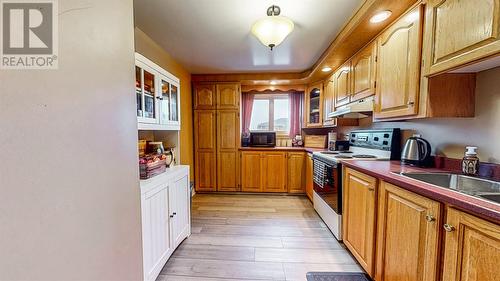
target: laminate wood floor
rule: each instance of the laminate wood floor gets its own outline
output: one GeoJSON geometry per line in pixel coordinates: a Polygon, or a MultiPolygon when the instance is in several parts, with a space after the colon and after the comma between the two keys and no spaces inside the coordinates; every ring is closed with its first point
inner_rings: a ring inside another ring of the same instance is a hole
{"type": "Polygon", "coordinates": [[[157,281],[191,281],[280,280],[305,281],[307,271],[335,271],[362,272],[361,268],[341,243],[337,241],[316,213],[311,203],[306,197],[300,196],[264,195],[214,195],[198,194],[193,197],[192,210],[192,235],[181,244],[162,270],[157,281]]]}

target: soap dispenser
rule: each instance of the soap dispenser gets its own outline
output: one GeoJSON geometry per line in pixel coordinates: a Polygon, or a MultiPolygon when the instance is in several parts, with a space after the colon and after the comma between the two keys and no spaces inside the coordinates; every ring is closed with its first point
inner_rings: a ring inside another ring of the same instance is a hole
{"type": "Polygon", "coordinates": [[[467,146],[466,149],[465,155],[462,161],[462,172],[465,174],[470,175],[477,176],[479,172],[479,159],[477,155],[477,147],[471,146],[467,146]]]}

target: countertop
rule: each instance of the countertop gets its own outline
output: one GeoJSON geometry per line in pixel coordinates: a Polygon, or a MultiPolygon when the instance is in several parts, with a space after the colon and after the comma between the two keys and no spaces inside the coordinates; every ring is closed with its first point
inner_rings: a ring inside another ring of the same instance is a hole
{"type": "Polygon", "coordinates": [[[380,179],[431,199],[450,205],[467,212],[478,216],[495,223],[500,224],[500,204],[498,204],[464,194],[445,188],[440,187],[420,181],[397,174],[403,172],[444,172],[446,171],[432,168],[420,168],[403,165],[398,161],[374,161],[350,160],[348,161],[342,161],[343,165],[380,179]]]}
{"type": "Polygon", "coordinates": [[[328,149],[326,148],[320,148],[300,147],[242,147],[238,150],[245,151],[304,151],[310,153],[322,151],[326,151],[328,149]]]}

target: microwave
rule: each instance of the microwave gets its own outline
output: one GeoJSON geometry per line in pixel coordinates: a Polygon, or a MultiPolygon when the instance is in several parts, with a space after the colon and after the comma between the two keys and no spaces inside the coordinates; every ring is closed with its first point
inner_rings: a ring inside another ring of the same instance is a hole
{"type": "Polygon", "coordinates": [[[276,145],[276,132],[250,132],[250,146],[253,147],[275,147],[276,145]]]}

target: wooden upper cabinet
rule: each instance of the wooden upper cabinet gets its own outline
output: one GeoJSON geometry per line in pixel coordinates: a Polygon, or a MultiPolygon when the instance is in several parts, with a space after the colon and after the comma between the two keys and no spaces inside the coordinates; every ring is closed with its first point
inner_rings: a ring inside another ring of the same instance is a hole
{"type": "Polygon", "coordinates": [[[375,86],[376,44],[372,43],[365,48],[357,54],[351,59],[351,71],[350,75],[351,85],[351,94],[350,103],[361,99],[375,94],[375,86]]]}
{"type": "Polygon", "coordinates": [[[262,192],[262,153],[258,151],[242,151],[241,154],[241,188],[243,192],[262,192]]]}
{"type": "Polygon", "coordinates": [[[344,190],[343,201],[343,227],[342,231],[344,243],[368,274],[373,277],[374,272],[375,242],[376,199],[377,179],[346,167],[344,170],[344,182],[343,186],[344,190]]]}
{"type": "Polygon", "coordinates": [[[322,126],[323,116],[323,83],[320,83],[309,86],[305,94],[305,127],[318,127],[322,126]]]}
{"type": "Polygon", "coordinates": [[[239,109],[240,101],[240,84],[236,83],[229,84],[216,84],[217,100],[217,109],[239,109]]]}
{"type": "Polygon", "coordinates": [[[216,107],[216,92],[215,85],[213,84],[196,84],[194,87],[194,108],[197,109],[215,109],[216,107]]]}
{"type": "Polygon", "coordinates": [[[262,160],[262,192],[286,192],[286,171],[287,165],[285,152],[264,152],[262,160]]]}
{"type": "Polygon", "coordinates": [[[441,210],[440,203],[405,190],[396,186],[381,181],[379,192],[377,223],[377,231],[376,275],[374,279],[378,281],[404,280],[409,281],[437,281],[439,239],[441,210]]]}
{"type": "Polygon", "coordinates": [[[306,171],[305,167],[306,165],[305,156],[305,152],[289,152],[287,155],[287,187],[289,193],[305,193],[305,181],[306,177],[305,173],[306,171]]]}
{"type": "Polygon", "coordinates": [[[425,75],[431,75],[446,71],[469,63],[478,60],[500,53],[500,1],[496,0],[427,0],[424,48],[425,75]]]}
{"type": "Polygon", "coordinates": [[[334,86],[335,108],[342,106],[350,102],[350,74],[350,61],[341,67],[335,72],[334,77],[334,86]]]}
{"type": "Polygon", "coordinates": [[[217,165],[217,174],[218,184],[217,191],[239,191],[239,162],[240,162],[238,149],[240,144],[239,131],[240,124],[239,111],[235,110],[218,110],[217,113],[217,154],[218,158],[217,165]]]}
{"type": "Polygon", "coordinates": [[[464,281],[489,281],[498,280],[500,273],[500,226],[486,221],[452,208],[448,208],[445,229],[445,240],[443,268],[443,280],[464,281]]]}
{"type": "Polygon", "coordinates": [[[332,118],[328,118],[328,114],[329,114],[334,111],[334,75],[333,75],[328,78],[328,79],[324,81],[323,86],[324,84],[323,106],[323,125],[326,126],[332,125],[336,124],[333,122],[335,122],[332,118]]]}
{"type": "Polygon", "coordinates": [[[308,198],[312,201],[313,199],[313,165],[312,154],[309,154],[308,152],[306,159],[306,194],[308,198]]]}
{"type": "Polygon", "coordinates": [[[421,5],[411,10],[386,30],[378,39],[377,79],[376,95],[374,113],[374,118],[379,119],[415,115],[418,113],[418,109],[420,77],[420,49],[422,22],[421,22],[423,6],[421,5]]]}

